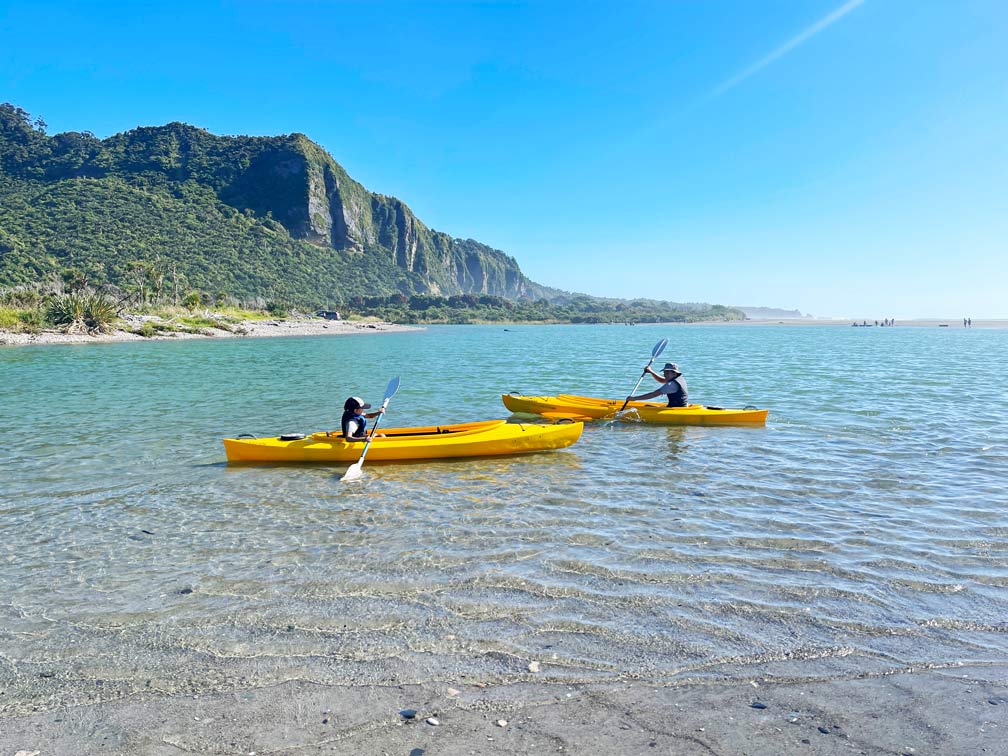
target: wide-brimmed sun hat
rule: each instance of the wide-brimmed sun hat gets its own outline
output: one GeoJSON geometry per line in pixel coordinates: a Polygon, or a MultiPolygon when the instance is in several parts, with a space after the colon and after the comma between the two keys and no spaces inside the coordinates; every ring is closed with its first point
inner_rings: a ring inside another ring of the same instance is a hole
{"type": "Polygon", "coordinates": [[[662,372],[668,371],[670,370],[681,374],[676,364],[677,363],[667,362],[662,369],[662,372]]]}

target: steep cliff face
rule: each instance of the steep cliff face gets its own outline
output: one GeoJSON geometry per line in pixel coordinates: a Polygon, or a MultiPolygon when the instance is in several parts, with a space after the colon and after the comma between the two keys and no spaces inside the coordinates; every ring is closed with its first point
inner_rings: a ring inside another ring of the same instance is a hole
{"type": "Polygon", "coordinates": [[[302,135],[293,135],[283,147],[266,149],[232,185],[221,190],[221,197],[237,207],[246,206],[261,214],[270,214],[287,228],[292,236],[340,250],[375,255],[405,271],[416,274],[431,294],[471,293],[490,294],[511,298],[549,298],[562,293],[533,283],[522,274],[516,261],[503,253],[473,240],[459,240],[426,227],[400,199],[370,192],[352,178],[323,149],[302,135]],[[273,188],[265,195],[259,189],[265,185],[273,188]]]}
{"type": "Polygon", "coordinates": [[[372,193],[351,178],[327,152],[302,134],[274,139],[233,183],[220,189],[221,198],[239,208],[247,207],[262,215],[269,214],[284,225],[293,237],[355,253],[373,255],[419,277],[428,292],[436,294],[477,293],[514,298],[550,298],[562,293],[531,282],[521,272],[515,259],[475,240],[457,240],[444,233],[431,230],[417,218],[405,203],[394,197],[372,193]]]}
{"type": "MultiPolygon", "coordinates": [[[[466,293],[490,294],[511,298],[551,298],[564,293],[528,281],[513,258],[473,240],[457,240],[422,223],[402,200],[370,192],[352,178],[325,150],[301,133],[275,137],[226,137],[181,123],[139,128],[101,140],[87,133],[50,136],[33,127],[25,112],[5,104],[0,107],[0,175],[32,181],[55,182],[84,179],[119,179],[138,187],[189,195],[193,184],[211,189],[219,200],[269,229],[269,223],[281,224],[293,239],[350,256],[364,258],[380,266],[392,266],[401,273],[401,289],[447,295],[466,293]]],[[[149,252],[171,259],[171,246],[149,252]]]]}

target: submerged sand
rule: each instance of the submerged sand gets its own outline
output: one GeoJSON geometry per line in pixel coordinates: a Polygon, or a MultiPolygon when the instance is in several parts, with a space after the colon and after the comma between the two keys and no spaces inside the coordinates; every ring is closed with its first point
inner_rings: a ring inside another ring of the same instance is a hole
{"type": "MultiPolygon", "coordinates": [[[[70,334],[53,329],[32,334],[0,331],[0,345],[20,346],[26,345],[79,344],[133,341],[176,340],[199,338],[216,338],[342,335],[362,333],[411,331],[418,328],[378,321],[335,321],[318,318],[292,318],[267,320],[247,320],[234,325],[230,331],[216,328],[206,328],[198,333],[172,332],[146,337],[121,328],[106,334],[89,335],[85,334],[70,334]]],[[[135,316],[128,323],[135,329],[146,319],[135,316]]]]}
{"type": "Polygon", "coordinates": [[[103,700],[100,687],[92,704],[5,715],[0,708],[0,754],[94,753],[134,755],[221,754],[395,754],[403,756],[468,756],[472,754],[675,754],[680,756],[809,754],[920,755],[1005,754],[1008,741],[1008,666],[976,665],[817,681],[713,680],[658,684],[636,681],[570,685],[530,679],[490,685],[449,680],[425,684],[330,686],[299,677],[269,687],[241,689],[210,695],[139,695],[121,700],[103,700]]]}

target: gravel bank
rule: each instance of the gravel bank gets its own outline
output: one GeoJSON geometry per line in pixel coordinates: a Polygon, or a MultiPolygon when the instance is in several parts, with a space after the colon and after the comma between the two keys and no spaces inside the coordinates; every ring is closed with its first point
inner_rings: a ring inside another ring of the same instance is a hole
{"type": "MultiPolygon", "coordinates": [[[[416,327],[398,325],[384,322],[332,321],[316,318],[242,321],[230,330],[208,328],[199,333],[172,332],[145,337],[124,329],[118,329],[110,333],[97,335],[69,334],[56,330],[45,330],[36,334],[0,331],[0,345],[16,346],[35,345],[106,343],[126,341],[175,340],[195,338],[216,338],[339,335],[417,330],[416,327]]],[[[146,320],[152,319],[141,316],[130,316],[125,319],[129,327],[138,328],[146,320]]]]}

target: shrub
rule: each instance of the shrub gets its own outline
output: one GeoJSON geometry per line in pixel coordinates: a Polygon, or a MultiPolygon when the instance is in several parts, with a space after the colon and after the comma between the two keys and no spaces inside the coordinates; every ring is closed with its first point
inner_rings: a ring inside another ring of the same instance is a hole
{"type": "Polygon", "coordinates": [[[0,291],[0,306],[19,308],[37,308],[41,301],[41,296],[36,289],[22,286],[0,291]]]}
{"type": "Polygon", "coordinates": [[[178,322],[185,326],[189,331],[203,333],[207,329],[218,329],[228,331],[233,330],[226,322],[211,317],[195,316],[180,318],[178,322]]]}
{"type": "Polygon", "coordinates": [[[33,309],[29,310],[23,310],[18,313],[18,319],[20,324],[21,330],[27,333],[37,333],[41,332],[45,324],[42,311],[38,309],[33,309]]]}
{"type": "Polygon", "coordinates": [[[52,297],[46,308],[45,317],[52,324],[63,327],[67,333],[84,333],[93,334],[110,332],[117,316],[115,304],[102,295],[91,292],[76,291],[52,297]]]}

